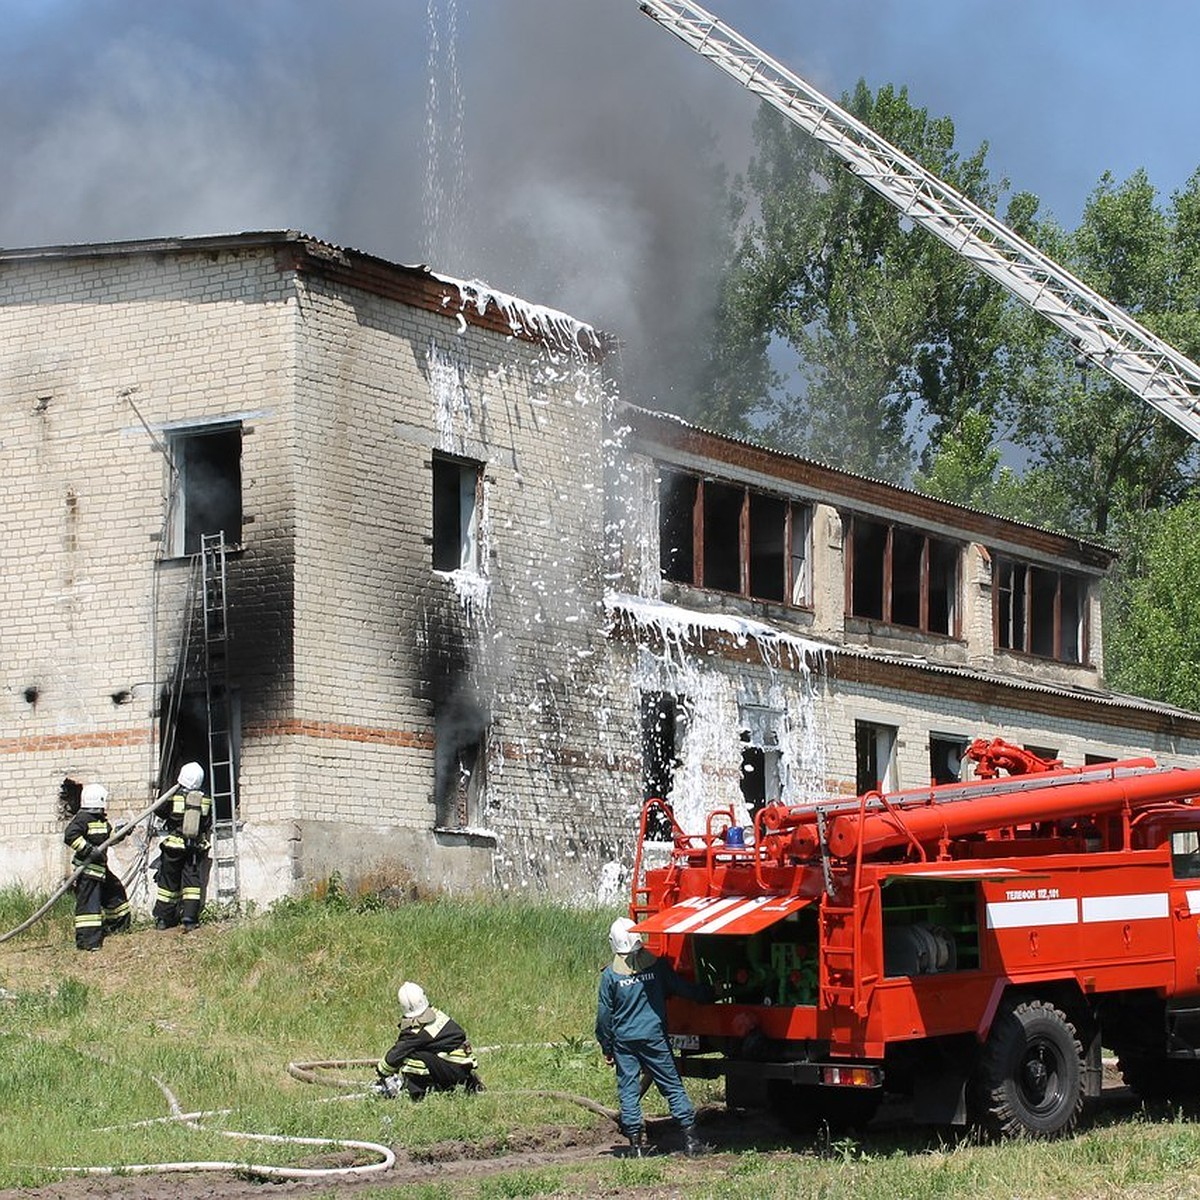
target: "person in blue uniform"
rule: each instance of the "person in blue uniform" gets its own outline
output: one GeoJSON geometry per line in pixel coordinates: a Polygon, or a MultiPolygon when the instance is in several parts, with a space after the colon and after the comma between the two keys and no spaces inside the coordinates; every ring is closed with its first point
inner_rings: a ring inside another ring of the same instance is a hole
{"type": "Polygon", "coordinates": [[[640,1157],[646,1150],[640,1079],[643,1070],[649,1075],[667,1102],[671,1114],[682,1128],[685,1153],[692,1157],[709,1149],[695,1134],[695,1110],[685,1090],[669,1045],[666,1027],[666,996],[679,995],[705,1003],[715,998],[711,988],[681,978],[665,960],[656,957],[644,948],[641,936],[633,931],[634,921],[619,917],[610,927],[609,939],[614,959],[602,972],[599,986],[595,1035],[607,1063],[616,1067],[621,1132],[629,1139],[631,1155],[640,1157]]]}

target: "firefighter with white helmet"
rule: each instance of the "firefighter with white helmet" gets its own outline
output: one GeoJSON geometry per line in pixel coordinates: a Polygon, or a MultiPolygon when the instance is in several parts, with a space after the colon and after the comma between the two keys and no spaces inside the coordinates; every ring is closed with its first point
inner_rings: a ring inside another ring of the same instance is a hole
{"type": "Polygon", "coordinates": [[[73,851],[72,866],[83,869],[75,883],[76,902],[74,924],[77,950],[99,951],[106,935],[128,929],[130,924],[130,908],[123,882],[107,865],[107,850],[101,847],[112,837],[113,829],[107,817],[108,791],[102,784],[92,782],[82,787],[78,809],[65,828],[64,841],[73,851]]]}
{"type": "Polygon", "coordinates": [[[157,895],[153,911],[156,929],[165,930],[181,924],[185,933],[197,927],[203,905],[209,865],[210,834],[213,818],[211,798],[203,793],[204,771],[198,762],[187,762],[179,771],[176,790],[155,811],[164,828],[156,880],[157,895]]]}
{"type": "Polygon", "coordinates": [[[714,998],[712,989],[679,976],[666,961],[647,951],[633,921],[626,917],[616,919],[609,928],[609,940],[614,959],[603,969],[599,986],[595,1034],[607,1063],[616,1067],[621,1129],[629,1140],[631,1155],[639,1157],[646,1152],[640,1081],[644,1070],[657,1086],[683,1132],[685,1153],[692,1157],[709,1149],[695,1134],[695,1110],[685,1090],[669,1045],[666,1027],[666,995],[680,995],[703,1003],[714,998]]]}
{"type": "Polygon", "coordinates": [[[397,991],[401,1015],[398,1040],[378,1063],[376,1091],[391,1098],[399,1095],[401,1085],[414,1101],[421,1100],[429,1090],[448,1091],[462,1085],[468,1092],[480,1092],[485,1089],[476,1071],[477,1064],[466,1034],[462,1027],[445,1013],[431,1006],[423,988],[415,982],[405,981],[397,991]]]}

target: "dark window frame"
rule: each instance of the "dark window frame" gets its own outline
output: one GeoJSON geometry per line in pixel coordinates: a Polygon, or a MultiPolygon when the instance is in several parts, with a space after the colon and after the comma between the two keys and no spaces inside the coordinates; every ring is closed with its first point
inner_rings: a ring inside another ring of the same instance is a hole
{"type": "Polygon", "coordinates": [[[1087,576],[1030,563],[1000,555],[993,555],[993,643],[994,649],[1074,665],[1085,665],[1090,661],[1089,582],[1087,576]]]}
{"type": "Polygon", "coordinates": [[[431,561],[434,570],[449,572],[460,570],[481,573],[483,559],[480,534],[483,497],[483,464],[476,460],[434,452],[431,461],[431,561]],[[462,496],[468,493],[472,496],[471,510],[465,523],[463,517],[462,496]],[[464,481],[474,485],[465,488],[464,481]]]}
{"type": "Polygon", "coordinates": [[[904,525],[852,513],[845,520],[847,527],[845,550],[845,604],[847,616],[895,626],[937,636],[961,640],[962,610],[962,545],[904,525]],[[907,546],[902,562],[909,565],[901,574],[897,541],[907,546]],[[872,545],[865,545],[869,533],[872,545]],[[876,568],[867,573],[867,565],[876,568]]]}
{"type": "Polygon", "coordinates": [[[719,591],[756,601],[803,609],[812,608],[812,502],[662,465],[658,478],[660,570],[663,579],[710,591],[719,591]]]}

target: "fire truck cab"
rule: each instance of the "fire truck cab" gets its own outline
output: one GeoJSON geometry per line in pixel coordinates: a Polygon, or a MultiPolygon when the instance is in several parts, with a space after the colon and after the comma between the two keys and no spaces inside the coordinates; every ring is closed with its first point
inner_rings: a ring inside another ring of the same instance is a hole
{"type": "Polygon", "coordinates": [[[1067,770],[1000,742],[979,742],[968,751],[978,764],[976,780],[913,791],[759,809],[751,826],[736,826],[732,808],[711,813],[701,836],[676,829],[669,860],[643,870],[646,818],[664,802],[651,799],[643,812],[631,912],[651,951],[666,956],[676,969],[710,984],[719,998],[710,1005],[672,999],[669,1028],[685,1075],[724,1077],[729,1105],[770,1108],[791,1127],[863,1125],[888,1093],[908,1097],[919,1122],[974,1125],[996,1135],[1055,1136],[1074,1128],[1086,1099],[1100,1093],[1102,1048],[1116,1055],[1128,1086],[1147,1099],[1200,1094],[1200,802],[1200,771],[1162,768],[1147,758],[1067,770]]]}

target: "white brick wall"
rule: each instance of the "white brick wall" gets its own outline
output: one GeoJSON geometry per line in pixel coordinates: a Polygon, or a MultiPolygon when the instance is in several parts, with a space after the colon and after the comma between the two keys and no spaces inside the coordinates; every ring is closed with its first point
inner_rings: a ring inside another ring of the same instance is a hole
{"type": "MultiPolygon", "coordinates": [[[[1075,763],[1087,752],[1197,758],[1196,741],[1141,735],[1120,724],[1021,714],[1019,692],[1009,707],[854,684],[824,670],[809,679],[786,664],[692,648],[682,655],[607,635],[603,597],[610,588],[659,595],[652,464],[633,451],[612,453],[601,365],[437,312],[278,266],[272,245],[152,254],[0,259],[0,525],[7,567],[0,588],[1,881],[49,886],[65,859],[55,801],[63,778],[102,779],[130,811],[144,807],[156,774],[158,696],[177,654],[189,563],[159,561],[168,475],[157,444],[172,427],[225,418],[243,422],[244,549],[229,556],[231,671],[241,708],[240,791],[245,895],[262,903],[339,869],[347,879],[397,862],[426,880],[574,893],[595,888],[604,862],[628,862],[641,787],[640,692],[677,689],[695,700],[696,717],[684,743],[677,800],[690,812],[739,801],[739,703],[779,707],[788,713],[784,751],[791,788],[853,789],[855,719],[896,724],[901,785],[924,783],[930,731],[1050,744],[1075,763]],[[449,680],[470,686],[489,719],[483,838],[434,835],[435,701],[449,680]],[[438,449],[484,463],[483,543],[487,600],[431,567],[431,456],[438,449]],[[620,544],[605,551],[606,521],[620,544]]],[[[842,533],[836,508],[818,503],[814,521],[815,608],[791,632],[837,639],[844,625],[842,533]]],[[[977,550],[966,554],[963,659],[984,662],[991,642],[990,596],[977,550]]],[[[740,602],[706,597],[712,608],[737,613],[740,602]]]]}

